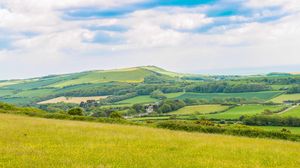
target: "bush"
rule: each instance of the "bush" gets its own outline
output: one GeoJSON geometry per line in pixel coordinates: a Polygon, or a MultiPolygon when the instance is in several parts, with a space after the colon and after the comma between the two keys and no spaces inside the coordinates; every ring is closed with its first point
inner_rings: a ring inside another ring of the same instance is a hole
{"type": "Polygon", "coordinates": [[[300,125],[300,118],[290,117],[271,116],[262,115],[257,115],[253,116],[245,116],[242,118],[240,118],[243,123],[247,125],[262,126],[286,126],[299,127],[300,125]]]}
{"type": "Polygon", "coordinates": [[[68,113],[69,115],[73,115],[82,116],[84,115],[83,109],[81,108],[73,108],[69,110],[68,113]]]}
{"type": "Polygon", "coordinates": [[[254,137],[265,138],[282,139],[296,141],[300,141],[300,135],[297,135],[288,133],[288,131],[282,132],[266,131],[249,127],[241,125],[229,126],[228,127],[224,126],[223,127],[219,125],[215,126],[208,126],[196,124],[191,122],[183,121],[166,121],[162,122],[158,122],[157,127],[161,128],[165,128],[173,130],[181,130],[193,132],[199,132],[208,133],[219,134],[234,135],[239,136],[254,137]]]}
{"type": "Polygon", "coordinates": [[[110,118],[120,119],[123,118],[121,114],[117,112],[113,112],[110,114],[110,118]]]}

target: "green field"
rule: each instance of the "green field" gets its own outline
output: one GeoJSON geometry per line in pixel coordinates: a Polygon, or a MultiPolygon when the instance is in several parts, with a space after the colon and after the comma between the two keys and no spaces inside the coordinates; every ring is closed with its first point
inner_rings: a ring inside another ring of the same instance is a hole
{"type": "Polygon", "coordinates": [[[258,92],[240,93],[186,93],[178,97],[179,99],[192,98],[198,99],[211,100],[215,98],[219,99],[232,98],[238,98],[253,99],[255,98],[263,100],[269,100],[281,94],[283,92],[277,91],[269,91],[265,92],[258,92]]]}
{"type": "Polygon", "coordinates": [[[59,82],[52,85],[50,86],[55,87],[61,87],[85,83],[101,83],[115,81],[120,82],[124,82],[133,83],[142,82],[144,79],[144,77],[152,74],[152,72],[145,69],[139,68],[127,68],[129,69],[124,69],[105,71],[95,71],[89,72],[83,75],[76,79],[65,81],[59,82]]]}
{"type": "Polygon", "coordinates": [[[22,91],[12,96],[17,97],[42,97],[53,94],[55,90],[53,89],[39,89],[35,90],[28,90],[22,91]]]}
{"type": "Polygon", "coordinates": [[[0,97],[9,96],[7,95],[11,95],[15,92],[13,90],[1,89],[0,90],[0,97]]]}
{"type": "Polygon", "coordinates": [[[280,106],[262,105],[242,105],[231,109],[223,113],[213,114],[203,115],[207,118],[220,119],[238,119],[240,116],[245,115],[252,115],[259,114],[263,112],[268,109],[269,110],[274,111],[282,109],[285,106],[280,106]]]}
{"type": "Polygon", "coordinates": [[[180,109],[176,111],[169,113],[168,114],[184,115],[193,114],[205,114],[214,112],[223,111],[229,108],[228,106],[216,105],[198,105],[194,106],[187,106],[180,109]]]}
{"type": "Polygon", "coordinates": [[[259,128],[264,130],[273,131],[280,131],[284,128],[290,130],[292,134],[300,134],[300,127],[292,127],[276,126],[253,126],[251,127],[259,128]]]}
{"type": "Polygon", "coordinates": [[[299,158],[300,143],[279,140],[261,139],[195,133],[191,133],[135,126],[116,125],[71,121],[54,120],[17,116],[4,114],[0,114],[0,167],[12,168],[19,167],[49,167],[53,168],[58,167],[130,167],[134,168],[143,167],[154,167],[158,168],[175,167],[189,168],[208,167],[217,168],[221,167],[225,168],[244,167],[284,167],[282,168],[298,167],[300,163],[299,158]]]}
{"type": "Polygon", "coordinates": [[[149,97],[151,96],[145,95],[147,96],[139,96],[132,98],[117,102],[119,104],[123,104],[130,105],[144,103],[152,103],[157,101],[159,100],[149,97]]]}
{"type": "Polygon", "coordinates": [[[286,112],[279,114],[282,116],[298,117],[300,117],[300,106],[296,107],[286,112]]]}
{"type": "Polygon", "coordinates": [[[171,99],[176,98],[184,94],[184,92],[179,92],[175,93],[170,93],[164,94],[167,98],[171,99]]]}
{"type": "Polygon", "coordinates": [[[284,101],[292,100],[290,101],[300,100],[300,94],[285,94],[281,95],[269,101],[271,101],[277,103],[282,103],[284,101]]]}
{"type": "MultiPolygon", "coordinates": [[[[195,119],[195,117],[199,118],[203,118],[204,117],[210,119],[224,119],[231,120],[229,119],[235,120],[240,118],[240,116],[245,115],[254,115],[259,114],[263,112],[268,109],[268,110],[275,111],[282,109],[284,106],[279,105],[275,106],[269,105],[240,105],[242,106],[238,106],[221,113],[212,114],[196,115],[190,114],[192,115],[186,115],[180,116],[180,115],[175,118],[180,119],[195,119]]],[[[170,119],[170,116],[156,116],[154,117],[146,117],[132,118],[131,120],[137,121],[150,120],[166,120],[170,119]]],[[[185,113],[190,113],[190,111],[186,112],[186,110],[182,110],[185,108],[182,108],[181,110],[180,108],[180,112],[184,114],[185,113]]],[[[172,111],[171,113],[167,113],[170,114],[174,114],[172,111]]],[[[226,107],[227,106],[223,106],[222,108],[226,107]]]]}

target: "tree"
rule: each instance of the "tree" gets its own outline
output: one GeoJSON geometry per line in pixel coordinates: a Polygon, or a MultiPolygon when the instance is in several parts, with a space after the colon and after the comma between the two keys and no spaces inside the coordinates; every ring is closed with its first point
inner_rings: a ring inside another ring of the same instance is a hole
{"type": "Polygon", "coordinates": [[[69,110],[68,111],[69,116],[70,115],[74,115],[83,116],[84,114],[84,112],[82,108],[73,108],[69,110]]]}
{"type": "Polygon", "coordinates": [[[110,114],[110,118],[120,119],[123,118],[121,114],[117,112],[113,112],[110,114]]]}
{"type": "Polygon", "coordinates": [[[160,90],[156,90],[152,92],[150,96],[152,97],[150,98],[161,99],[166,99],[166,97],[163,92],[160,91],[160,90]]]}

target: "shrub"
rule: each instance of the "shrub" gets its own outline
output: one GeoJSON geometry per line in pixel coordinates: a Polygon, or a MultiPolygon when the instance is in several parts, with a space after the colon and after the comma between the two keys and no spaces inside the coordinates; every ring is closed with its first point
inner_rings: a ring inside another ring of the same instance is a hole
{"type": "Polygon", "coordinates": [[[157,123],[157,127],[161,128],[165,128],[173,130],[181,130],[193,132],[197,132],[210,133],[219,134],[234,135],[239,136],[254,137],[265,138],[282,139],[296,141],[300,141],[300,135],[291,134],[287,132],[281,132],[267,131],[253,128],[241,125],[229,126],[228,127],[224,126],[207,126],[196,124],[191,122],[183,121],[165,121],[163,122],[159,122],[157,123]]]}
{"type": "Polygon", "coordinates": [[[69,115],[73,115],[82,116],[84,115],[83,109],[81,108],[73,108],[69,110],[68,113],[69,115]]]}
{"type": "Polygon", "coordinates": [[[109,117],[112,118],[118,119],[123,118],[121,114],[117,112],[112,112],[109,117]]]}

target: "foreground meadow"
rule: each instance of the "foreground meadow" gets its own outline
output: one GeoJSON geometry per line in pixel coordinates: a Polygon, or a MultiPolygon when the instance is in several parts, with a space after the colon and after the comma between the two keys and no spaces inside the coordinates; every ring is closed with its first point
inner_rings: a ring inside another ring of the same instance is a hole
{"type": "Polygon", "coordinates": [[[291,142],[266,139],[257,139],[206,134],[182,132],[135,126],[116,125],[71,121],[43,119],[3,114],[0,114],[0,167],[95,167],[194,167],[266,167],[297,167],[300,163],[300,143],[291,142]]]}

